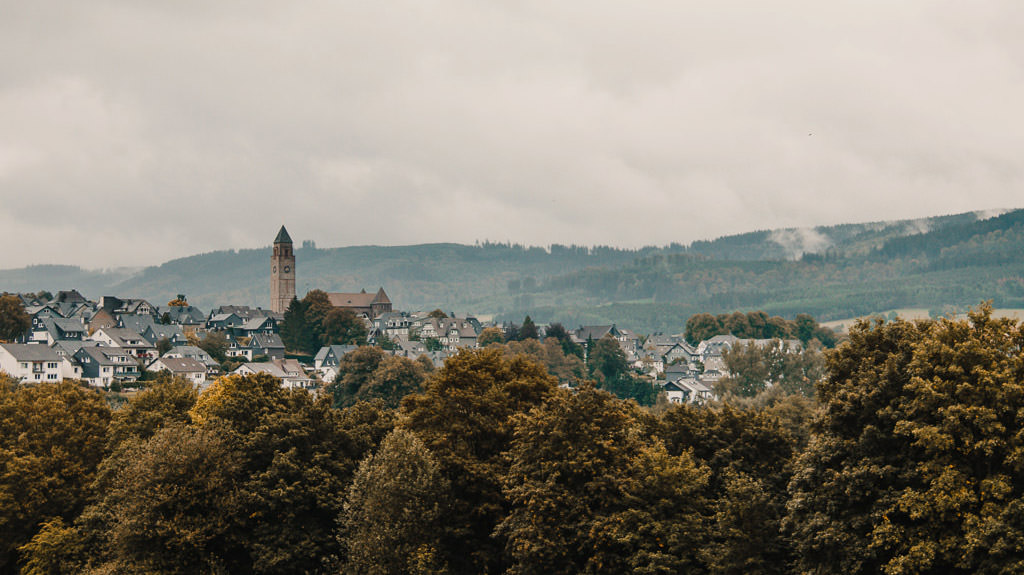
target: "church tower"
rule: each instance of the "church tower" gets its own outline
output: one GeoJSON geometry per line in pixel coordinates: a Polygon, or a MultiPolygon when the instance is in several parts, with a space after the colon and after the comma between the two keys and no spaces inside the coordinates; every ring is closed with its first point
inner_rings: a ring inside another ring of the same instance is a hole
{"type": "Polygon", "coordinates": [[[271,262],[272,266],[271,275],[271,308],[272,312],[284,313],[296,295],[295,288],[295,258],[292,241],[283,224],[274,241],[271,262]]]}

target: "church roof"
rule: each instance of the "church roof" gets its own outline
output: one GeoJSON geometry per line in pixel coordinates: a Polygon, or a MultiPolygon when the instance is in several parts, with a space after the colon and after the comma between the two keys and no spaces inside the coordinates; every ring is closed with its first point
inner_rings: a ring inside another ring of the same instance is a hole
{"type": "Polygon", "coordinates": [[[292,240],[289,235],[284,225],[283,224],[274,241],[275,244],[282,243],[292,243],[292,240]]]}
{"type": "Polygon", "coordinates": [[[341,307],[350,308],[354,307],[365,308],[369,308],[375,304],[390,304],[391,302],[382,287],[374,294],[370,294],[363,290],[359,293],[327,293],[328,299],[334,307],[341,307]]]}
{"type": "Polygon", "coordinates": [[[373,303],[392,303],[384,291],[382,286],[378,291],[374,298],[373,303]]]}

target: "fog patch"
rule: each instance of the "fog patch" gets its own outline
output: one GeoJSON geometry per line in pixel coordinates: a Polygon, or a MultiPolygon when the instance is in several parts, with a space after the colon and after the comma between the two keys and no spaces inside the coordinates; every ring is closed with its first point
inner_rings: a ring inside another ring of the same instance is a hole
{"type": "Polygon", "coordinates": [[[980,210],[973,212],[979,221],[981,221],[997,217],[1010,211],[1006,209],[991,209],[987,210],[980,210]]]}
{"type": "Polygon", "coordinates": [[[785,250],[787,259],[796,260],[808,253],[821,253],[831,246],[832,242],[830,238],[813,228],[793,228],[773,231],[769,237],[769,241],[775,242],[785,250]]]}

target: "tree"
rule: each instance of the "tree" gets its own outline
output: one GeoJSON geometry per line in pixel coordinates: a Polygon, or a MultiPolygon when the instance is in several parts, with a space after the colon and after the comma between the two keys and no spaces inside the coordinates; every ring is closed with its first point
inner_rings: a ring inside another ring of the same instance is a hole
{"type": "Polygon", "coordinates": [[[189,307],[185,294],[177,294],[176,298],[168,302],[167,307],[189,307]]]}
{"type": "Polygon", "coordinates": [[[205,351],[215,360],[223,363],[226,359],[226,353],[229,346],[229,343],[225,334],[218,331],[209,331],[196,345],[205,351]]]}
{"type": "Polygon", "coordinates": [[[427,317],[437,319],[445,319],[449,317],[444,311],[438,308],[430,312],[427,317]]]}
{"type": "Polygon", "coordinates": [[[343,407],[351,405],[361,400],[380,399],[389,407],[397,407],[403,397],[420,389],[425,377],[422,365],[406,358],[388,355],[376,347],[364,346],[345,355],[339,362],[337,379],[327,388],[333,397],[335,406],[343,407]]]}
{"type": "Polygon", "coordinates": [[[156,349],[159,356],[162,356],[171,350],[173,346],[168,337],[163,337],[156,342],[156,349]]]}
{"type": "Polygon", "coordinates": [[[1020,480],[1024,435],[1019,414],[1024,407],[1024,356],[1021,351],[1024,338],[1021,327],[1011,320],[991,318],[991,307],[985,304],[965,321],[943,319],[936,321],[858,323],[850,332],[849,340],[828,357],[829,377],[818,389],[824,409],[809,448],[802,456],[790,488],[793,495],[787,520],[799,552],[798,568],[807,572],[824,569],[854,573],[1006,573],[1024,571],[1024,512],[1024,493],[1020,480]]]}
{"type": "Polygon", "coordinates": [[[350,310],[341,308],[333,308],[323,317],[322,324],[321,344],[326,345],[365,345],[368,332],[365,322],[350,310]]]}
{"type": "Polygon", "coordinates": [[[284,314],[284,318],[280,326],[280,336],[287,350],[310,353],[310,343],[317,338],[312,334],[306,320],[307,305],[303,301],[293,298],[284,314]]]}
{"type": "Polygon", "coordinates": [[[589,385],[573,393],[561,392],[539,408],[520,418],[510,453],[512,463],[503,483],[513,508],[496,531],[507,538],[506,550],[512,562],[508,574],[580,573],[682,573],[702,570],[698,554],[706,539],[700,517],[707,507],[702,495],[709,471],[698,466],[687,453],[671,456],[661,443],[648,438],[639,409],[589,385]]]}
{"type": "Polygon", "coordinates": [[[8,294],[0,295],[0,340],[9,341],[13,341],[26,333],[31,326],[31,318],[26,312],[19,297],[15,295],[8,294]]]}
{"type": "Polygon", "coordinates": [[[111,413],[101,394],[70,381],[56,384],[47,383],[31,386],[0,385],[0,573],[12,572],[19,559],[18,549],[33,537],[42,522],[57,518],[69,523],[80,513],[86,502],[88,491],[104,452],[105,438],[111,413]]]}
{"type": "Polygon", "coordinates": [[[107,451],[112,452],[120,445],[129,440],[145,440],[152,436],[161,428],[169,425],[190,423],[189,411],[194,407],[199,394],[193,385],[183,378],[174,378],[164,382],[157,382],[129,400],[127,404],[113,413],[107,435],[107,451]]]}
{"type": "Polygon", "coordinates": [[[316,399],[305,390],[283,390],[276,378],[261,374],[247,377],[229,376],[221,378],[201,395],[190,415],[195,426],[210,429],[231,438],[231,446],[242,456],[240,474],[232,481],[236,485],[239,512],[233,519],[241,527],[231,535],[246,549],[246,557],[234,561],[233,572],[282,573],[315,572],[322,568],[324,560],[343,555],[336,534],[336,521],[342,509],[345,490],[359,462],[393,427],[393,417],[376,406],[362,403],[345,410],[334,409],[327,397],[316,399]]]}
{"type": "MultiPolygon", "coordinates": [[[[792,461],[805,444],[805,435],[794,432],[780,416],[781,408],[763,406],[741,410],[727,403],[719,406],[674,405],[661,416],[659,433],[670,454],[691,454],[697,462],[711,471],[704,496],[712,503],[707,527],[709,538],[702,554],[712,573],[786,573],[793,556],[793,548],[781,527],[788,500],[787,485],[792,475],[792,461]]],[[[802,426],[805,420],[795,415],[796,426],[802,426]]]]}
{"type": "Polygon", "coordinates": [[[174,574],[233,571],[248,564],[244,543],[239,536],[244,509],[235,485],[242,473],[241,453],[232,448],[229,437],[214,430],[177,425],[161,429],[147,441],[132,444],[109,463],[118,462],[118,468],[102,492],[99,505],[108,521],[106,536],[109,554],[103,562],[109,572],[154,572],[174,574]]]}
{"type": "Polygon", "coordinates": [[[532,338],[517,342],[510,342],[504,346],[508,355],[513,356],[519,354],[524,354],[543,364],[547,368],[548,373],[558,378],[560,383],[572,385],[584,378],[586,373],[582,360],[574,355],[565,355],[558,341],[553,339],[545,339],[543,344],[532,338]]]}
{"type": "Polygon", "coordinates": [[[442,514],[449,495],[449,483],[442,475],[440,465],[414,433],[397,428],[385,438],[376,454],[368,455],[361,463],[349,488],[342,518],[342,542],[347,551],[346,573],[363,574],[390,574],[423,573],[426,566],[432,574],[442,572],[437,559],[442,514]]]}
{"type": "Polygon", "coordinates": [[[601,380],[609,380],[614,379],[628,372],[629,367],[624,353],[619,345],[618,341],[609,335],[605,335],[593,345],[590,351],[587,367],[591,375],[601,380]]]}
{"type": "Polygon", "coordinates": [[[561,323],[552,323],[546,331],[545,341],[552,339],[559,342],[564,355],[574,355],[578,357],[582,360],[584,356],[584,352],[583,347],[573,341],[571,336],[561,323]]]}
{"type": "Polygon", "coordinates": [[[700,342],[710,338],[723,332],[724,328],[722,324],[715,316],[705,313],[700,313],[692,316],[686,321],[685,336],[686,341],[692,345],[696,345],[700,342]]]}
{"type": "Polygon", "coordinates": [[[431,337],[427,337],[422,340],[422,342],[428,351],[433,352],[438,351],[442,351],[444,347],[440,340],[436,338],[431,337]]]}
{"type": "Polygon", "coordinates": [[[499,344],[504,342],[504,334],[498,327],[487,327],[482,330],[477,339],[477,343],[478,347],[482,348],[492,344],[499,344]]]}
{"type": "Polygon", "coordinates": [[[388,351],[393,351],[399,349],[399,345],[392,340],[387,334],[382,332],[376,336],[376,346],[383,350],[388,351]]]}
{"type": "Polygon", "coordinates": [[[720,395],[732,394],[744,397],[752,397],[774,387],[779,387],[783,392],[799,394],[808,397],[814,397],[814,385],[823,379],[825,374],[824,357],[819,343],[812,341],[810,345],[802,349],[795,349],[782,340],[773,340],[764,346],[753,343],[740,343],[725,351],[723,358],[729,374],[717,384],[720,395]]]}
{"type": "Polygon", "coordinates": [[[504,454],[510,446],[516,414],[524,413],[544,402],[557,390],[557,380],[547,374],[544,367],[521,356],[506,360],[499,349],[493,347],[481,350],[464,350],[447,360],[444,367],[434,373],[421,393],[410,395],[403,402],[403,427],[416,433],[441,464],[442,474],[450,482],[453,496],[451,507],[443,513],[439,559],[447,562],[454,573],[491,573],[500,571],[504,541],[490,537],[495,527],[503,518],[507,504],[501,488],[501,479],[507,469],[508,461],[504,454]]]}
{"type": "Polygon", "coordinates": [[[524,321],[519,332],[519,340],[534,339],[539,339],[539,335],[537,327],[528,314],[524,319],[524,321]]]}

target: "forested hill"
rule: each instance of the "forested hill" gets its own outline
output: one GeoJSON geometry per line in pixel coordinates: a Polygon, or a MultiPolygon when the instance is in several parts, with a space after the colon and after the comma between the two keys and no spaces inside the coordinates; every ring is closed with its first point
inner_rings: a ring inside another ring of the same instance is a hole
{"type": "MultiPolygon", "coordinates": [[[[805,311],[824,321],[904,307],[963,308],[991,298],[997,307],[1024,307],[1024,209],[988,218],[971,213],[923,219],[756,232],[681,245],[627,249],[554,245],[547,248],[489,243],[475,245],[439,244],[388,247],[366,246],[320,249],[309,247],[297,249],[298,295],[315,288],[333,291],[373,290],[383,285],[398,309],[439,308],[456,312],[496,313],[518,321],[528,312],[538,321],[561,321],[567,325],[613,322],[642,331],[680,331],[688,315],[758,309],[790,317],[805,311]]],[[[90,271],[68,266],[40,266],[0,271],[0,291],[32,291],[76,288],[92,299],[107,294],[145,298],[159,305],[184,292],[193,304],[205,308],[230,302],[266,306],[269,300],[269,247],[258,249],[206,253],[139,270],[90,271]]]]}

